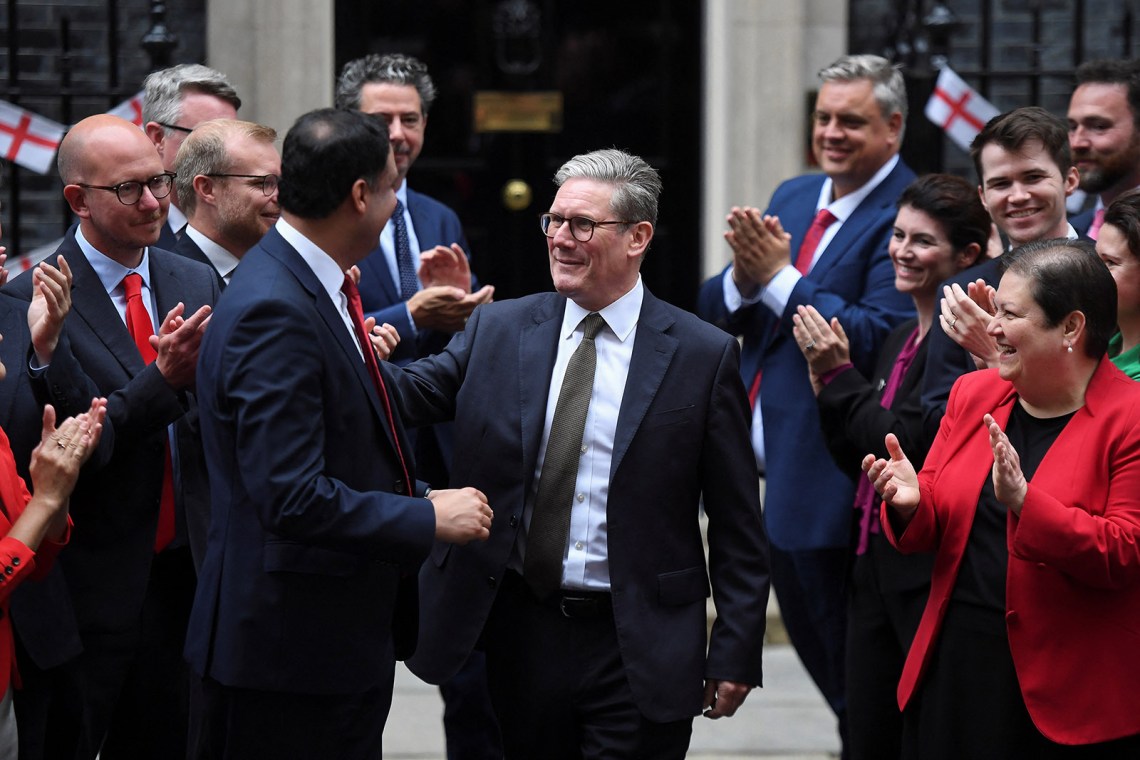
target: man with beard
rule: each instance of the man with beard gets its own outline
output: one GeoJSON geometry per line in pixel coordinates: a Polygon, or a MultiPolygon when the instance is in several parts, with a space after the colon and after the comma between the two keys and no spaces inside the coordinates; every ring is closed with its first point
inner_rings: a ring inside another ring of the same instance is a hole
{"type": "Polygon", "coordinates": [[[1140,185],[1140,65],[1135,60],[1096,60],[1083,63],[1076,71],[1077,87],[1072,94],[1068,111],[1069,139],[1074,162],[1080,174],[1080,189],[1097,196],[1094,208],[1074,217],[1072,223],[1077,232],[1096,240],[1102,223],[1105,209],[1119,195],[1140,185]]]}
{"type": "MultiPolygon", "coordinates": [[[[153,72],[144,81],[144,98],[142,108],[142,117],[146,134],[155,145],[166,171],[172,171],[178,151],[184,139],[202,122],[213,119],[224,118],[235,119],[242,102],[224,74],[214,69],[200,64],[180,64],[153,72]]],[[[176,192],[171,195],[167,219],[160,231],[159,246],[168,250],[173,250],[187,222],[176,192]]]]}
{"type": "Polygon", "coordinates": [[[267,126],[245,121],[221,119],[203,123],[181,145],[174,167],[177,174],[175,186],[188,221],[186,231],[174,250],[189,258],[211,265],[217,272],[220,287],[224,289],[243,254],[255,245],[279,217],[278,188],[280,157],[274,145],[276,131],[267,126]]]}

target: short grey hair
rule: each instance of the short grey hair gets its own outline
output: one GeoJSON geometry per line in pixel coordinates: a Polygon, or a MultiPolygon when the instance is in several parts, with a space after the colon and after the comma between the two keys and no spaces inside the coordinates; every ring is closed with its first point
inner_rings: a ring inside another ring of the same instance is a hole
{"type": "Polygon", "coordinates": [[[414,57],[401,54],[372,54],[349,62],[343,68],[336,85],[335,104],[337,108],[360,110],[362,88],[366,83],[414,86],[420,96],[422,113],[426,116],[435,100],[437,91],[425,64],[414,57]]]}
{"type": "Polygon", "coordinates": [[[176,124],[181,117],[182,101],[186,93],[199,93],[214,96],[232,105],[236,111],[240,109],[241,101],[232,85],[221,72],[201,64],[180,64],[172,67],[155,71],[148,75],[144,81],[144,95],[142,115],[144,125],[150,122],[176,124]]]}
{"type": "Polygon", "coordinates": [[[641,158],[615,148],[610,148],[577,155],[567,161],[554,175],[554,184],[559,187],[572,179],[581,178],[599,181],[614,186],[610,202],[611,211],[620,219],[631,222],[648,221],[656,227],[658,208],[658,199],[662,189],[662,183],[659,173],[641,158]]]}
{"type": "Polygon", "coordinates": [[[173,169],[176,173],[175,187],[181,210],[189,217],[196,211],[197,198],[193,188],[194,178],[199,175],[220,174],[228,173],[231,168],[231,158],[226,149],[226,140],[232,136],[248,137],[260,142],[271,144],[277,139],[277,133],[273,128],[247,121],[224,119],[216,119],[201,123],[186,137],[178,151],[173,169]]]}
{"type": "Polygon", "coordinates": [[[884,120],[888,120],[893,113],[901,113],[902,121],[899,137],[901,143],[908,112],[908,104],[905,83],[900,67],[879,56],[867,54],[843,56],[817,74],[822,82],[848,82],[866,79],[872,83],[874,97],[879,106],[884,120]]]}

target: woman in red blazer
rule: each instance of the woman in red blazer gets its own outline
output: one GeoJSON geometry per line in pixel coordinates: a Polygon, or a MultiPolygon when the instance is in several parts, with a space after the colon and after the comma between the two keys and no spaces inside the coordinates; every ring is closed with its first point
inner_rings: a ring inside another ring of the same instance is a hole
{"type": "Polygon", "coordinates": [[[890,541],[904,552],[936,551],[930,596],[897,689],[911,753],[922,758],[1140,757],[1140,715],[1135,696],[1140,677],[1140,388],[1103,356],[1115,328],[1116,287],[1089,243],[1056,239],[1028,245],[1006,255],[1006,270],[995,298],[996,314],[988,328],[1000,347],[1000,367],[966,375],[956,383],[936,441],[917,476],[894,435],[886,437],[890,460],[865,457],[864,469],[884,500],[880,521],[890,541]]]}

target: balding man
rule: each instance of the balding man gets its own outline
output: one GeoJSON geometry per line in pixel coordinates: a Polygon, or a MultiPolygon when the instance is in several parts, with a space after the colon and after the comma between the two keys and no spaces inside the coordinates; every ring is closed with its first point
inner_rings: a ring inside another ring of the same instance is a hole
{"type": "Polygon", "coordinates": [[[255,245],[280,216],[278,197],[280,157],[274,145],[277,133],[270,127],[246,121],[219,119],[200,124],[184,141],[175,162],[175,190],[188,221],[185,231],[174,250],[186,257],[212,266],[217,273],[220,286],[224,288],[242,256],[255,245]]]}
{"type": "MultiPolygon", "coordinates": [[[[152,142],[131,123],[105,114],[85,119],[71,129],[60,146],[58,161],[65,197],[80,223],[70,229],[58,250],[73,272],[72,311],[64,328],[78,362],[108,402],[107,422],[114,435],[114,454],[100,471],[83,473],[70,502],[75,528],[69,549],[61,559],[84,651],[70,664],[48,724],[48,735],[73,744],[68,757],[93,758],[103,749],[103,757],[177,757],[185,754],[185,709],[169,702],[183,692],[176,672],[177,653],[164,635],[184,636],[193,568],[176,523],[174,505],[205,498],[204,473],[195,463],[196,442],[183,423],[194,407],[191,390],[202,332],[219,291],[211,269],[154,246],[165,219],[173,182],[152,142]],[[109,729],[118,704],[146,704],[145,709],[123,708],[123,735],[109,729]],[[128,677],[145,643],[152,656],[144,672],[128,677]],[[188,576],[190,589],[171,587],[188,576]]],[[[16,297],[31,299],[33,282],[28,272],[7,286],[16,297]]]]}
{"type": "MultiPolygon", "coordinates": [[[[166,170],[172,172],[181,143],[201,122],[220,118],[235,119],[242,102],[233,87],[221,72],[200,64],[180,64],[175,66],[153,72],[145,78],[142,114],[146,134],[154,144],[166,170]]],[[[160,231],[159,246],[172,251],[188,221],[181,209],[181,203],[176,193],[170,197],[168,219],[160,231]]]]}

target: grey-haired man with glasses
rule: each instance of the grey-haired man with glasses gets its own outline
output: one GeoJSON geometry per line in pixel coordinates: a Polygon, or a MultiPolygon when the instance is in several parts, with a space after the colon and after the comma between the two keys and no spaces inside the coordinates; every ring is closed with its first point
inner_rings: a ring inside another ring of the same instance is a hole
{"type": "MultiPolygon", "coordinates": [[[[102,469],[84,469],[70,501],[75,527],[59,563],[70,598],[64,609],[41,606],[45,626],[65,623],[74,627],[79,653],[67,662],[18,662],[23,679],[36,681],[47,693],[42,714],[17,718],[42,725],[50,756],[83,758],[132,756],[183,757],[186,753],[186,672],[180,656],[195,576],[185,535],[184,510],[198,511],[208,494],[196,435],[186,422],[196,414],[192,390],[200,342],[219,289],[211,269],[155,246],[170,202],[173,174],[167,171],[153,143],[135,125],[111,115],[96,115],[75,124],[61,143],[57,161],[66,200],[79,222],[69,230],[57,251],[73,271],[72,308],[63,328],[81,368],[109,403],[104,435],[113,436],[113,454],[102,469]]],[[[5,290],[27,301],[33,296],[31,271],[11,281],[5,290]]],[[[47,401],[60,405],[76,390],[50,384],[47,401]]]]}
{"type": "Polygon", "coordinates": [[[186,257],[209,265],[216,271],[221,289],[227,285],[242,256],[255,245],[279,217],[278,188],[281,160],[274,144],[276,131],[267,126],[246,121],[219,119],[200,124],[183,142],[176,160],[176,191],[188,220],[184,233],[174,250],[186,257]]]}
{"type": "MultiPolygon", "coordinates": [[[[152,72],[144,81],[144,96],[142,115],[145,132],[157,149],[165,170],[173,171],[178,151],[183,141],[202,122],[218,118],[235,119],[242,102],[233,87],[221,72],[201,64],[181,64],[152,72]]],[[[176,188],[169,205],[168,218],[162,229],[158,245],[173,251],[187,223],[187,218],[176,188]]]]}

